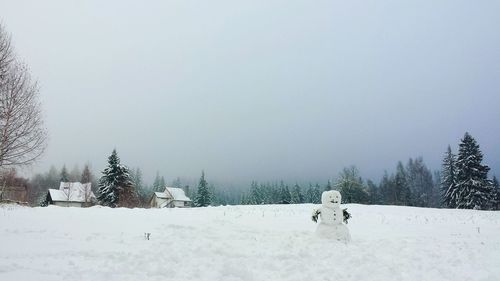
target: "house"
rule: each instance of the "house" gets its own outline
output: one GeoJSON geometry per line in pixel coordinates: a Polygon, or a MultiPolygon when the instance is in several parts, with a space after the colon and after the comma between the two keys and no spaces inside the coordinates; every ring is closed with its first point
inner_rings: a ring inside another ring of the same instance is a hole
{"type": "Polygon", "coordinates": [[[96,201],[96,198],[94,194],[91,189],[91,183],[87,183],[83,184],[79,182],[61,182],[59,189],[49,189],[47,195],[47,203],[52,205],[70,207],[85,207],[93,205],[96,201]]]}
{"type": "Polygon", "coordinates": [[[150,208],[168,208],[181,207],[179,208],[188,207],[191,205],[191,200],[185,195],[184,190],[180,188],[166,187],[164,192],[155,192],[152,197],[150,201],[150,208]]]}

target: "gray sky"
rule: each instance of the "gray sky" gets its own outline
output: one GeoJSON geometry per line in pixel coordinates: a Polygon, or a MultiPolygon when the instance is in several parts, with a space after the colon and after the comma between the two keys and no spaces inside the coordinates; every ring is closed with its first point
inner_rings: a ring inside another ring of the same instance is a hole
{"type": "Polygon", "coordinates": [[[159,170],[169,181],[176,176],[196,178],[204,168],[209,179],[236,181],[281,179],[298,180],[325,180],[336,176],[342,167],[355,163],[364,176],[379,179],[385,170],[394,170],[397,161],[419,156],[433,169],[437,169],[447,145],[451,144],[455,151],[460,139],[467,130],[477,139],[493,173],[500,175],[500,31],[500,1],[402,1],[398,0],[354,1],[283,1],[263,0],[241,1],[10,1],[0,0],[0,19],[12,35],[17,54],[30,65],[41,86],[41,96],[50,137],[48,151],[31,172],[45,171],[53,164],[60,168],[65,162],[68,168],[90,162],[96,170],[102,169],[111,150],[116,147],[123,163],[132,167],[140,166],[149,179],[159,170]]]}

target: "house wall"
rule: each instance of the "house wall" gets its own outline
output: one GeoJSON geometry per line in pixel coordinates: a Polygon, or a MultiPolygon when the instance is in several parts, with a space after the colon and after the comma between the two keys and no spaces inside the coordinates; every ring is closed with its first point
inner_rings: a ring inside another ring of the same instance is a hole
{"type": "Polygon", "coordinates": [[[189,205],[190,204],[186,205],[185,202],[186,201],[173,201],[173,207],[188,207],[189,205]]]}
{"type": "Polygon", "coordinates": [[[152,208],[158,208],[163,204],[166,202],[167,202],[168,199],[159,198],[155,196],[154,197],[152,200],[151,205],[152,208]]]}
{"type": "Polygon", "coordinates": [[[82,203],[76,202],[66,202],[56,201],[52,204],[54,205],[64,207],[82,207],[82,203]]]}

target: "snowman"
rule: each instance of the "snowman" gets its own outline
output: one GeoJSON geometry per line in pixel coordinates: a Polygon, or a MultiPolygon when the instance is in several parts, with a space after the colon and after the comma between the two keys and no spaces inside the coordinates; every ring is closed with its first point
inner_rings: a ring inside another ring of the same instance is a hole
{"type": "Polygon", "coordinates": [[[319,215],[321,221],[317,228],[316,233],[319,237],[335,239],[340,241],[347,242],[351,239],[348,228],[343,222],[347,222],[351,215],[345,210],[340,208],[341,196],[340,192],[333,190],[323,192],[321,197],[322,205],[321,207],[313,211],[312,220],[317,223],[319,215]]]}

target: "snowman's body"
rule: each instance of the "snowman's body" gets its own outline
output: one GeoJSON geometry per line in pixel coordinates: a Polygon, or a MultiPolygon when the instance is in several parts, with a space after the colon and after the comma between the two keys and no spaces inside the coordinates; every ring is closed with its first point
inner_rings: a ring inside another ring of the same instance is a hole
{"type": "Polygon", "coordinates": [[[313,217],[319,215],[321,221],[317,228],[316,233],[319,236],[325,238],[331,238],[346,242],[351,240],[349,231],[347,227],[343,222],[343,211],[340,207],[341,197],[340,193],[337,191],[325,191],[322,195],[322,206],[318,209],[314,210],[313,217]]]}

